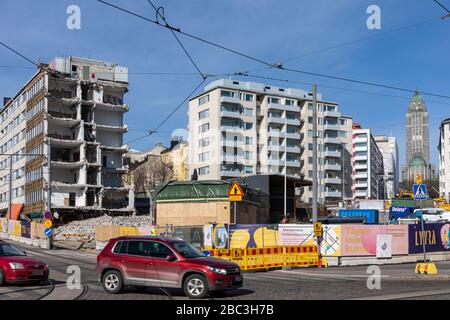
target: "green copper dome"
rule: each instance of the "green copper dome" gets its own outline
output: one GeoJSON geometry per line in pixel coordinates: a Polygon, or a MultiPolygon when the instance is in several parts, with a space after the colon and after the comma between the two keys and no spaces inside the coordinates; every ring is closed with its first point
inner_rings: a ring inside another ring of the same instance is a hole
{"type": "Polygon", "coordinates": [[[418,90],[416,90],[412,98],[411,98],[408,111],[412,112],[413,111],[427,111],[424,100],[420,94],[418,90]]]}
{"type": "Polygon", "coordinates": [[[416,156],[415,154],[409,164],[409,167],[427,167],[427,164],[423,157],[420,155],[416,154],[416,156]]]}

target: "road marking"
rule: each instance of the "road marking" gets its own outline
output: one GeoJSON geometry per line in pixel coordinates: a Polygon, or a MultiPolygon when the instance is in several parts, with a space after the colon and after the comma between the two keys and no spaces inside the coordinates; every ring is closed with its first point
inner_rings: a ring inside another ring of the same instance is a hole
{"type": "MultiPolygon", "coordinates": [[[[296,271],[278,270],[274,272],[281,273],[286,273],[297,274],[310,277],[325,278],[339,278],[353,280],[357,280],[366,279],[371,275],[352,275],[338,274],[332,273],[334,274],[329,274],[310,272],[305,272],[294,270],[296,271]]],[[[391,276],[387,275],[382,275],[379,277],[384,278],[388,278],[391,276]]]]}
{"type": "Polygon", "coordinates": [[[436,295],[450,294],[450,289],[443,289],[441,290],[433,290],[417,292],[411,292],[395,294],[390,294],[374,296],[365,297],[359,298],[354,298],[348,300],[388,300],[405,299],[417,297],[433,296],[436,295]]]}
{"type": "Polygon", "coordinates": [[[247,279],[258,281],[260,280],[263,281],[267,281],[271,280],[278,281],[286,281],[290,283],[292,283],[292,281],[333,281],[333,279],[329,279],[317,278],[314,279],[310,277],[306,277],[299,275],[300,276],[292,275],[292,276],[276,273],[278,274],[272,273],[274,274],[261,274],[256,276],[250,276],[244,275],[244,280],[247,279]]]}

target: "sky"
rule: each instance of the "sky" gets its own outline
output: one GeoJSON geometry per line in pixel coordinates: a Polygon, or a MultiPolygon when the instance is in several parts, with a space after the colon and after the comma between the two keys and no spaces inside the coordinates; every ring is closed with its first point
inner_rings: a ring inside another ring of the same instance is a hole
{"type": "MultiPolygon", "coordinates": [[[[431,0],[414,1],[402,0],[319,0],[315,1],[297,0],[185,0],[155,1],[155,5],[164,7],[165,17],[170,24],[184,31],[272,63],[283,62],[285,67],[378,83],[450,96],[449,76],[450,18],[442,20],[438,19],[446,13],[431,0]],[[368,30],[366,22],[369,15],[366,11],[369,5],[378,5],[381,10],[381,30],[368,30]],[[373,38],[284,62],[286,58],[300,55],[364,37],[373,38]],[[387,31],[410,25],[414,26],[380,36],[387,31]],[[435,18],[432,22],[417,24],[435,18]]],[[[34,61],[48,62],[55,56],[78,56],[110,61],[129,68],[130,91],[124,98],[131,108],[124,118],[129,127],[125,143],[143,135],[160,123],[202,80],[193,66],[168,30],[106,6],[94,0],[14,0],[0,0],[3,14],[0,23],[0,41],[4,42],[34,61]],[[74,4],[81,8],[81,30],[70,30],[66,27],[67,7],[74,4]],[[145,73],[184,73],[176,75],[140,74],[145,73]]],[[[217,74],[260,69],[255,74],[294,82],[262,80],[248,77],[232,77],[236,79],[259,82],[284,87],[294,87],[310,90],[310,83],[317,83],[319,91],[326,100],[339,102],[341,113],[351,116],[364,127],[373,129],[373,133],[391,135],[398,139],[401,164],[405,159],[405,115],[412,93],[391,90],[267,68],[259,63],[210,46],[183,36],[179,37],[204,74],[217,74]]],[[[12,96],[32,76],[35,68],[25,60],[0,46],[0,97],[12,96]]],[[[438,164],[439,123],[450,116],[450,99],[423,95],[430,117],[430,152],[432,163],[438,164]]],[[[174,129],[187,128],[187,102],[156,134],[129,145],[134,149],[147,150],[160,141],[167,146],[174,129]]],[[[106,0],[155,20],[155,12],[146,0],[106,0]]],[[[441,1],[450,8],[450,0],[441,1]]],[[[217,79],[209,78],[205,84],[217,79]]]]}

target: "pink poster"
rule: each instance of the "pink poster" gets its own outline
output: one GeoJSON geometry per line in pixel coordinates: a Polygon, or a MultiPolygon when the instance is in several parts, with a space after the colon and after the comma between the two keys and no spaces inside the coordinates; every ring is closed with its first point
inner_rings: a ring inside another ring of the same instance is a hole
{"type": "Polygon", "coordinates": [[[343,256],[376,256],[377,242],[377,235],[392,235],[392,255],[399,255],[408,254],[408,226],[406,225],[342,225],[341,254],[343,256]]]}

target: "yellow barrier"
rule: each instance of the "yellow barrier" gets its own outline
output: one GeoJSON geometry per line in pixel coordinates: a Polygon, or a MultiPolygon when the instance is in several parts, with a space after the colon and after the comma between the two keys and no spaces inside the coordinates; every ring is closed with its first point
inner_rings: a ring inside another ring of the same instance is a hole
{"type": "Polygon", "coordinates": [[[275,268],[301,266],[319,266],[319,258],[318,247],[314,244],[309,246],[281,246],[261,248],[233,249],[229,250],[225,249],[216,249],[210,250],[211,256],[234,262],[239,265],[242,270],[251,270],[275,268]]]}

